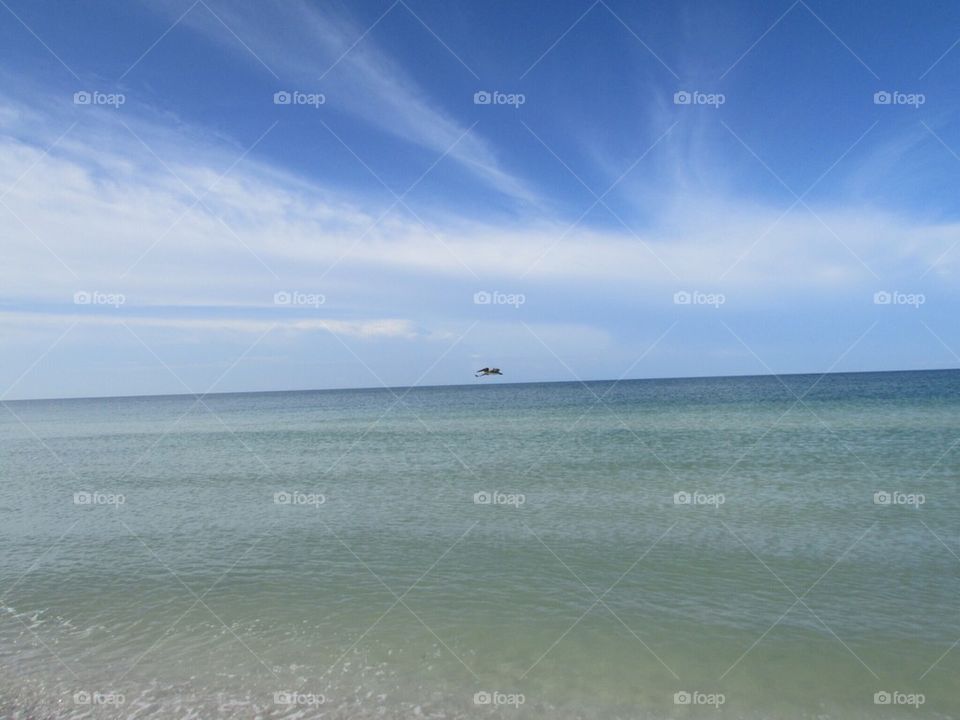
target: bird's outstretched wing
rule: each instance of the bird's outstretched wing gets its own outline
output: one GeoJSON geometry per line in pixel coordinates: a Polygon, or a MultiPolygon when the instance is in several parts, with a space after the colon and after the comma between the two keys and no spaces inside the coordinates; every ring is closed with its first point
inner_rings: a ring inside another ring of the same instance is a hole
{"type": "Polygon", "coordinates": [[[497,368],[492,368],[486,367],[477,371],[475,377],[494,375],[502,375],[502,372],[497,368]]]}

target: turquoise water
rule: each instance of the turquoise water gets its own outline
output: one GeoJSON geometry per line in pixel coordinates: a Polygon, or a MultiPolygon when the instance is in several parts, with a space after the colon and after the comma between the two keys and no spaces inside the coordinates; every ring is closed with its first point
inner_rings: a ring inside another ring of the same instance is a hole
{"type": "Polygon", "coordinates": [[[0,411],[0,718],[212,717],[821,718],[955,717],[960,711],[960,545],[960,371],[517,385],[492,383],[435,388],[12,402],[0,411]],[[890,693],[891,704],[875,704],[875,693],[890,693]]]}

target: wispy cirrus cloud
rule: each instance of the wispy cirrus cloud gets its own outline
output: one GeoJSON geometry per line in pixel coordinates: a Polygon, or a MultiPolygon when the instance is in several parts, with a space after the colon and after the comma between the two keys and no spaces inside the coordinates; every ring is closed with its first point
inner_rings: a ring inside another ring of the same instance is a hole
{"type": "Polygon", "coordinates": [[[265,319],[221,317],[146,316],[141,314],[111,311],[89,314],[52,312],[9,312],[0,310],[0,325],[35,327],[39,325],[47,325],[60,328],[71,325],[83,327],[109,327],[124,326],[175,330],[191,333],[244,333],[261,334],[273,331],[280,333],[297,333],[327,331],[340,335],[359,338],[413,338],[418,334],[413,322],[403,319],[378,319],[354,321],[299,317],[291,318],[276,317],[265,319]]]}
{"type": "Polygon", "coordinates": [[[868,207],[798,207],[790,212],[752,202],[679,190],[647,227],[637,230],[544,218],[506,224],[484,223],[449,212],[425,224],[399,210],[382,217],[361,198],[350,197],[249,156],[224,175],[239,153],[137,116],[103,113],[101,122],[79,124],[48,153],[44,152],[70,124],[68,118],[5,100],[0,104],[9,119],[0,146],[0,187],[7,188],[0,211],[6,217],[5,256],[0,277],[7,301],[66,302],[79,287],[123,292],[139,305],[188,305],[261,306],[283,289],[320,290],[329,298],[328,311],[380,316],[376,278],[404,277],[391,302],[415,312],[420,281],[451,279],[481,288],[494,281],[545,285],[574,282],[601,294],[619,286],[663,293],[675,287],[719,285],[746,294],[768,290],[847,292],[877,284],[877,277],[948,277],[955,272],[958,253],[951,252],[960,228],[949,222],[924,222],[868,207]]]}
{"type": "MultiPolygon", "coordinates": [[[[502,157],[473,124],[460,121],[443,108],[447,99],[431,97],[427,90],[377,42],[378,32],[397,16],[410,12],[401,4],[391,4],[379,18],[366,25],[328,5],[316,5],[299,0],[271,5],[259,3],[220,3],[210,0],[209,6],[213,13],[198,6],[184,16],[180,24],[193,29],[203,37],[266,72],[275,72],[281,83],[324,92],[330,106],[348,113],[394,137],[432,151],[434,158],[447,157],[458,164],[460,168],[495,190],[526,203],[539,202],[539,195],[527,183],[504,166],[502,157]]],[[[179,4],[166,3],[166,17],[175,20],[183,11],[179,4]]],[[[442,45],[425,26],[422,41],[442,45]]],[[[451,54],[449,62],[458,68],[460,60],[451,54]]],[[[472,71],[464,67],[464,76],[473,82],[472,71]]],[[[472,92],[463,94],[466,103],[472,92]]]]}

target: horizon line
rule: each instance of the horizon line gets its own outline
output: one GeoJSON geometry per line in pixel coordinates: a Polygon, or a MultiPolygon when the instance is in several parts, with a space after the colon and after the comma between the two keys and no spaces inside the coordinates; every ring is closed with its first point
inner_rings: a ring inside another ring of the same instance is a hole
{"type": "Polygon", "coordinates": [[[696,380],[746,378],[781,378],[785,377],[843,375],[959,371],[957,367],[940,368],[819,372],[757,373],[714,375],[671,376],[667,377],[585,379],[511,382],[493,382],[485,381],[469,383],[456,383],[429,385],[401,385],[397,386],[377,385],[342,388],[310,388],[230,391],[199,393],[169,393],[161,394],[49,397],[23,398],[5,400],[0,397],[0,404],[24,402],[42,402],[88,400],[138,399],[155,398],[197,398],[234,395],[323,392],[342,392],[426,389],[468,387],[555,384],[618,383],[627,382],[648,382],[682,380],[696,380]]]}

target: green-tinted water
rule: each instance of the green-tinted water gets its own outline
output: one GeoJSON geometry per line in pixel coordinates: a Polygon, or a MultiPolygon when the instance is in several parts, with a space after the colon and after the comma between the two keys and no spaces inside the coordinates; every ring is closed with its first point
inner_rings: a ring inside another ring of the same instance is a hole
{"type": "Polygon", "coordinates": [[[256,394],[6,403],[0,422],[0,717],[478,717],[498,711],[503,717],[953,717],[960,707],[960,594],[960,372],[928,372],[749,378],[256,394]],[[275,693],[300,692],[293,706],[275,693]],[[887,692],[891,704],[875,704],[875,693],[887,692]]]}

